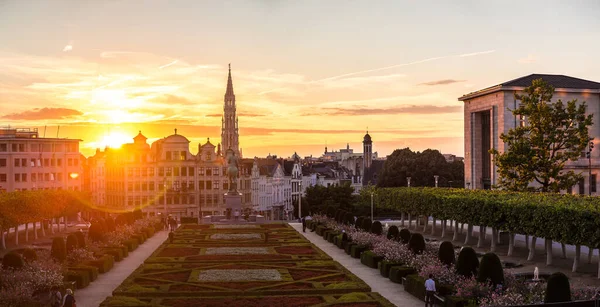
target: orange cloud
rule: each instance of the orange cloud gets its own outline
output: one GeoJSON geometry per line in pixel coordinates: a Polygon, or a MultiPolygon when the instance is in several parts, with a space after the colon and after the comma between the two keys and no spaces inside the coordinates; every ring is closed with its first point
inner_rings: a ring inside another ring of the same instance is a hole
{"type": "Polygon", "coordinates": [[[82,115],[83,113],[77,110],[65,108],[35,108],[29,111],[25,111],[18,113],[13,113],[2,116],[2,118],[6,119],[17,120],[31,120],[54,119],[64,119],[75,116],[82,115]]]}

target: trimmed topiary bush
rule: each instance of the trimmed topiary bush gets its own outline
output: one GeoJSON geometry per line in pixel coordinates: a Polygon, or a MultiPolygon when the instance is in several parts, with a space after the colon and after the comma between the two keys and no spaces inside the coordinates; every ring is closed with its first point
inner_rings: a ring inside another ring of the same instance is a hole
{"type": "Polygon", "coordinates": [[[377,235],[381,235],[383,231],[383,229],[382,225],[380,221],[376,221],[372,223],[370,230],[370,232],[377,235]]]}
{"type": "Polygon", "coordinates": [[[362,222],[362,230],[367,231],[365,232],[370,232],[372,224],[372,222],[370,218],[364,218],[362,222]]]}
{"type": "Polygon", "coordinates": [[[134,209],[132,213],[133,215],[134,220],[138,220],[143,219],[143,214],[141,210],[142,209],[136,208],[138,209],[134,209]]]}
{"type": "Polygon", "coordinates": [[[326,213],[327,217],[332,218],[336,217],[335,216],[335,208],[332,206],[328,206],[326,210],[326,213]]]}
{"type": "Polygon", "coordinates": [[[502,265],[500,260],[498,256],[494,253],[487,253],[482,257],[479,269],[477,279],[480,282],[485,282],[489,280],[495,289],[496,286],[504,283],[504,275],[502,265]]]}
{"type": "Polygon", "coordinates": [[[126,225],[127,223],[127,219],[125,215],[124,214],[120,214],[122,215],[117,216],[115,220],[114,220],[116,225],[126,225]]]}
{"type": "Polygon", "coordinates": [[[86,246],[85,237],[83,233],[84,232],[79,231],[74,233],[77,239],[79,249],[80,248],[85,248],[86,246]]]}
{"type": "Polygon", "coordinates": [[[355,219],[354,221],[354,217],[351,212],[346,212],[344,216],[344,224],[349,225],[354,225],[355,219]]]}
{"type": "Polygon", "coordinates": [[[105,223],[106,231],[108,232],[117,230],[116,229],[116,225],[114,220],[112,217],[108,217],[104,219],[105,223]]]}
{"type": "Polygon", "coordinates": [[[399,241],[404,244],[408,244],[409,241],[411,237],[411,233],[408,229],[404,228],[400,230],[399,235],[399,241]]]}
{"type": "Polygon", "coordinates": [[[78,247],[78,242],[77,238],[74,234],[70,234],[67,236],[66,243],[66,250],[68,253],[72,251],[76,248],[78,247]]]}
{"type": "Polygon", "coordinates": [[[550,303],[567,302],[571,301],[571,296],[569,279],[565,274],[560,272],[556,272],[551,275],[548,280],[547,285],[544,303],[550,303]]]}
{"type": "Polygon", "coordinates": [[[25,248],[22,253],[23,260],[26,262],[31,262],[37,260],[37,254],[34,250],[29,248],[25,248]]]}
{"type": "Polygon", "coordinates": [[[15,252],[10,252],[4,256],[2,260],[2,267],[5,268],[21,269],[24,265],[24,263],[23,259],[20,254],[19,254],[15,252]]]}
{"type": "Polygon", "coordinates": [[[361,229],[362,227],[362,223],[364,219],[365,218],[361,216],[357,218],[355,222],[355,228],[357,229],[361,229]]]}
{"type": "Polygon", "coordinates": [[[95,220],[97,221],[93,221],[88,231],[88,235],[91,241],[94,242],[102,241],[104,236],[105,231],[103,220],[95,220]]]}
{"type": "Polygon", "coordinates": [[[397,239],[399,235],[399,230],[397,226],[393,225],[394,226],[390,226],[387,233],[387,239],[392,240],[397,240],[397,239]]]}
{"type": "Polygon", "coordinates": [[[460,252],[458,258],[456,262],[456,270],[457,274],[467,277],[470,277],[476,275],[479,267],[479,261],[476,253],[474,249],[470,247],[463,247],[460,252]]]}
{"type": "Polygon", "coordinates": [[[449,241],[445,241],[441,243],[438,253],[438,259],[439,259],[441,263],[446,264],[444,265],[449,266],[455,263],[455,255],[454,248],[453,244],[449,241]]]}
{"type": "Polygon", "coordinates": [[[61,237],[54,237],[53,240],[51,250],[51,256],[56,260],[60,262],[64,262],[66,260],[66,256],[67,254],[65,240],[61,237]]]}
{"type": "Polygon", "coordinates": [[[415,233],[413,234],[412,234],[408,244],[409,250],[410,250],[415,254],[422,254],[425,249],[425,241],[423,236],[419,233],[415,233]]]}

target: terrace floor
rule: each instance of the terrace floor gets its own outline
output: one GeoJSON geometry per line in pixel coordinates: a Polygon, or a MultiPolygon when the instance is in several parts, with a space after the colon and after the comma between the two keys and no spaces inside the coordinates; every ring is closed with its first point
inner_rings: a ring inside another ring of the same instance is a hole
{"type": "Polygon", "coordinates": [[[158,232],[141,245],[120,262],[115,262],[114,266],[109,272],[99,275],[98,278],[87,287],[75,292],[77,306],[86,307],[94,307],[99,306],[102,301],[107,297],[112,295],[113,290],[116,288],[156,250],[168,237],[168,231],[162,231],[158,232]]]}
{"type": "Polygon", "coordinates": [[[313,244],[322,250],[336,261],[343,265],[347,269],[360,278],[371,287],[373,292],[377,292],[396,306],[420,306],[425,303],[404,291],[402,284],[397,284],[380,275],[379,270],[373,269],[361,264],[360,259],[356,259],[349,256],[341,249],[325,240],[314,232],[307,229],[306,233],[302,232],[302,223],[288,223],[313,244]]]}

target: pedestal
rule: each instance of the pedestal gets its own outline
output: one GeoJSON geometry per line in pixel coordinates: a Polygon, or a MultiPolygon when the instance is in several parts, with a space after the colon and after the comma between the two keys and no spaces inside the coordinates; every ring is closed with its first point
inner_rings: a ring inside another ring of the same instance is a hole
{"type": "Polygon", "coordinates": [[[224,195],[225,205],[226,209],[231,209],[232,213],[232,217],[234,212],[237,210],[239,212],[241,217],[241,211],[242,205],[241,207],[242,201],[242,197],[241,193],[237,193],[237,192],[233,193],[229,192],[224,195]]]}

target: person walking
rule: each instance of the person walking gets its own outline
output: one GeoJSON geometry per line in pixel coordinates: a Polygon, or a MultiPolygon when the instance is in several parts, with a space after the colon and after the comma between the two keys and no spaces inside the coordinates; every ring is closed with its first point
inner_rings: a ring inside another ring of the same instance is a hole
{"type": "Polygon", "coordinates": [[[433,275],[429,273],[429,279],[426,280],[425,283],[426,296],[425,301],[426,302],[425,307],[428,307],[428,304],[433,307],[434,305],[434,295],[436,291],[435,282],[433,279],[433,275]]]}
{"type": "Polygon", "coordinates": [[[71,289],[67,289],[66,291],[66,295],[64,297],[62,307],[76,307],[76,303],[73,292],[71,289]]]}
{"type": "Polygon", "coordinates": [[[302,227],[303,233],[305,233],[306,227],[306,221],[305,217],[301,217],[302,227]]]}
{"type": "Polygon", "coordinates": [[[58,288],[57,287],[53,287],[51,291],[52,295],[51,304],[52,307],[60,307],[62,302],[62,295],[58,288]]]}

